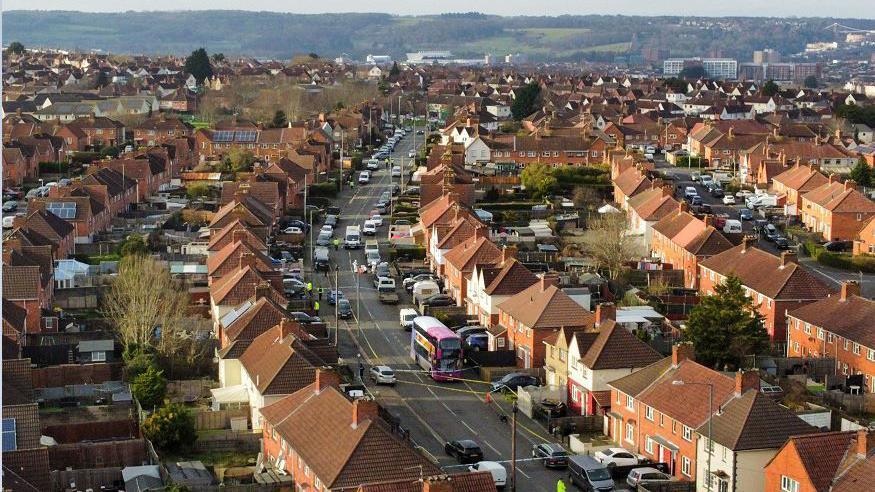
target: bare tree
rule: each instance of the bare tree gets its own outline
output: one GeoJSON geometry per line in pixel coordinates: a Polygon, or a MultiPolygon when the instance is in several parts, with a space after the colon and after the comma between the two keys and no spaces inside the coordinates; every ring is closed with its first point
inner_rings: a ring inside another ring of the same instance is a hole
{"type": "Polygon", "coordinates": [[[142,349],[153,348],[163,355],[173,354],[181,331],[180,324],[188,302],[187,295],[170,275],[169,271],[149,256],[134,255],[123,258],[119,266],[119,272],[106,298],[102,309],[106,317],[112,320],[125,347],[142,349]],[[161,329],[158,337],[156,329],[161,329]]]}
{"type": "Polygon", "coordinates": [[[622,213],[608,213],[591,221],[587,233],[583,238],[588,253],[596,261],[600,268],[607,270],[610,280],[617,280],[625,268],[625,263],[640,255],[640,247],[635,238],[626,234],[627,228],[626,216],[622,213]]]}

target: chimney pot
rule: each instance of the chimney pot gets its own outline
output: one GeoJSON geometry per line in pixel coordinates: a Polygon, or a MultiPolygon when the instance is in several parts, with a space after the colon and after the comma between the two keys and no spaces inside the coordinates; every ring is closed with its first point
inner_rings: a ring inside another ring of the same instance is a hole
{"type": "Polygon", "coordinates": [[[515,257],[517,252],[516,247],[512,246],[504,246],[502,249],[501,261],[503,265],[504,264],[511,259],[515,257]]]}
{"type": "Polygon", "coordinates": [[[851,296],[859,296],[861,292],[860,286],[857,281],[844,281],[841,286],[840,300],[845,301],[851,296]]]}
{"type": "Polygon", "coordinates": [[[844,189],[847,191],[856,189],[856,183],[853,179],[848,179],[844,184],[844,189]]]}
{"type": "Polygon", "coordinates": [[[677,367],[681,361],[688,359],[691,360],[695,360],[695,356],[693,346],[688,343],[680,343],[672,346],[672,366],[677,367]]]}

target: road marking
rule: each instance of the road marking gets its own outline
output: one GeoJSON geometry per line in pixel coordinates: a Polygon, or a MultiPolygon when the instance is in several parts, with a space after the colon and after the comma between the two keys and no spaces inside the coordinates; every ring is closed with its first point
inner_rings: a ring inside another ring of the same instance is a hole
{"type": "Polygon", "coordinates": [[[500,456],[501,456],[501,452],[487,441],[485,440],[483,440],[484,444],[487,446],[500,456]]]}
{"type": "Polygon", "coordinates": [[[460,422],[470,431],[474,434],[478,434],[477,431],[476,431],[463,420],[460,422]]]}
{"type": "MultiPolygon", "coordinates": [[[[533,478],[527,474],[518,466],[517,465],[516,469],[519,473],[528,479],[529,479],[533,478]]],[[[518,463],[521,460],[517,460],[518,463]]]]}

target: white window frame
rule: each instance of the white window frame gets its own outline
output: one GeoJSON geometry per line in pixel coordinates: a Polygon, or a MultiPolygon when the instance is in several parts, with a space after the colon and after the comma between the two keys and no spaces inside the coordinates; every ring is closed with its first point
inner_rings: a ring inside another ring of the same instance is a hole
{"type": "Polygon", "coordinates": [[[634,444],[634,425],[628,422],[626,423],[625,440],[628,442],[634,444]]]}
{"type": "Polygon", "coordinates": [[[799,492],[799,482],[782,474],[781,479],[781,492],[799,492]]]}
{"type": "Polygon", "coordinates": [[[630,410],[634,410],[634,398],[630,395],[626,395],[626,408],[630,410]]]}
{"type": "Polygon", "coordinates": [[[689,442],[692,442],[693,435],[693,429],[685,425],[683,425],[682,430],[682,435],[683,439],[689,442]]]}
{"type": "Polygon", "coordinates": [[[645,418],[650,421],[654,421],[654,411],[653,407],[652,407],[645,405],[645,418]]]}
{"type": "Polygon", "coordinates": [[[645,442],[645,449],[647,453],[653,454],[654,452],[654,448],[653,443],[654,443],[653,439],[650,438],[650,436],[647,436],[645,442]]]}
{"type": "Polygon", "coordinates": [[[95,352],[91,352],[91,361],[94,362],[105,362],[106,360],[106,352],[104,351],[93,351],[95,352]]]}
{"type": "Polygon", "coordinates": [[[691,472],[692,474],[691,468],[692,470],[692,463],[690,459],[686,456],[682,456],[681,463],[681,473],[688,477],[692,477],[691,472]]]}

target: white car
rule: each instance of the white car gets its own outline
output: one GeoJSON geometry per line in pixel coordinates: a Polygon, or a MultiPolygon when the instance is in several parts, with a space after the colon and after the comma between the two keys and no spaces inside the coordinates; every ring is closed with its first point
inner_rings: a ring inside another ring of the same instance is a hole
{"type": "Polygon", "coordinates": [[[357,181],[361,184],[365,184],[369,183],[370,179],[370,173],[367,171],[362,171],[359,176],[357,181]]]}
{"type": "Polygon", "coordinates": [[[370,217],[370,219],[377,227],[381,227],[383,224],[383,220],[380,214],[375,214],[370,217]]]}
{"type": "Polygon", "coordinates": [[[296,227],[292,226],[294,227],[288,227],[282,231],[285,234],[303,234],[303,232],[301,228],[300,227],[296,227]]]}
{"type": "Polygon", "coordinates": [[[401,171],[401,167],[399,166],[393,166],[391,170],[391,176],[394,177],[401,177],[402,172],[401,171]]]}
{"type": "Polygon", "coordinates": [[[626,466],[637,465],[640,461],[638,456],[623,448],[607,448],[594,453],[594,458],[607,467],[618,466],[626,466]]]}
{"type": "Polygon", "coordinates": [[[492,476],[495,486],[499,488],[506,486],[507,475],[507,471],[501,463],[490,461],[481,461],[479,462],[468,466],[468,472],[479,472],[488,471],[492,476]]]}
{"type": "Polygon", "coordinates": [[[366,168],[370,170],[375,170],[379,169],[380,165],[378,160],[376,159],[371,159],[366,163],[366,168]]]}
{"type": "Polygon", "coordinates": [[[332,235],[334,231],[333,226],[329,225],[330,224],[326,224],[322,226],[320,230],[322,232],[326,232],[332,235]]]}
{"type": "Polygon", "coordinates": [[[732,195],[725,195],[722,199],[723,204],[726,205],[735,205],[736,203],[735,197],[732,195]]]}
{"type": "Polygon", "coordinates": [[[375,366],[370,369],[370,378],[377,384],[383,384],[394,385],[397,381],[393,371],[390,367],[381,365],[382,366],[375,366]]]}
{"type": "Polygon", "coordinates": [[[415,150],[410,150],[408,153],[408,158],[413,158],[417,155],[416,154],[415,150]]]}
{"type": "Polygon", "coordinates": [[[737,198],[744,199],[754,194],[751,191],[747,190],[739,190],[735,195],[737,198]]]}
{"type": "Polygon", "coordinates": [[[362,233],[365,235],[376,235],[377,224],[372,220],[366,220],[363,224],[362,229],[362,233]]]}

